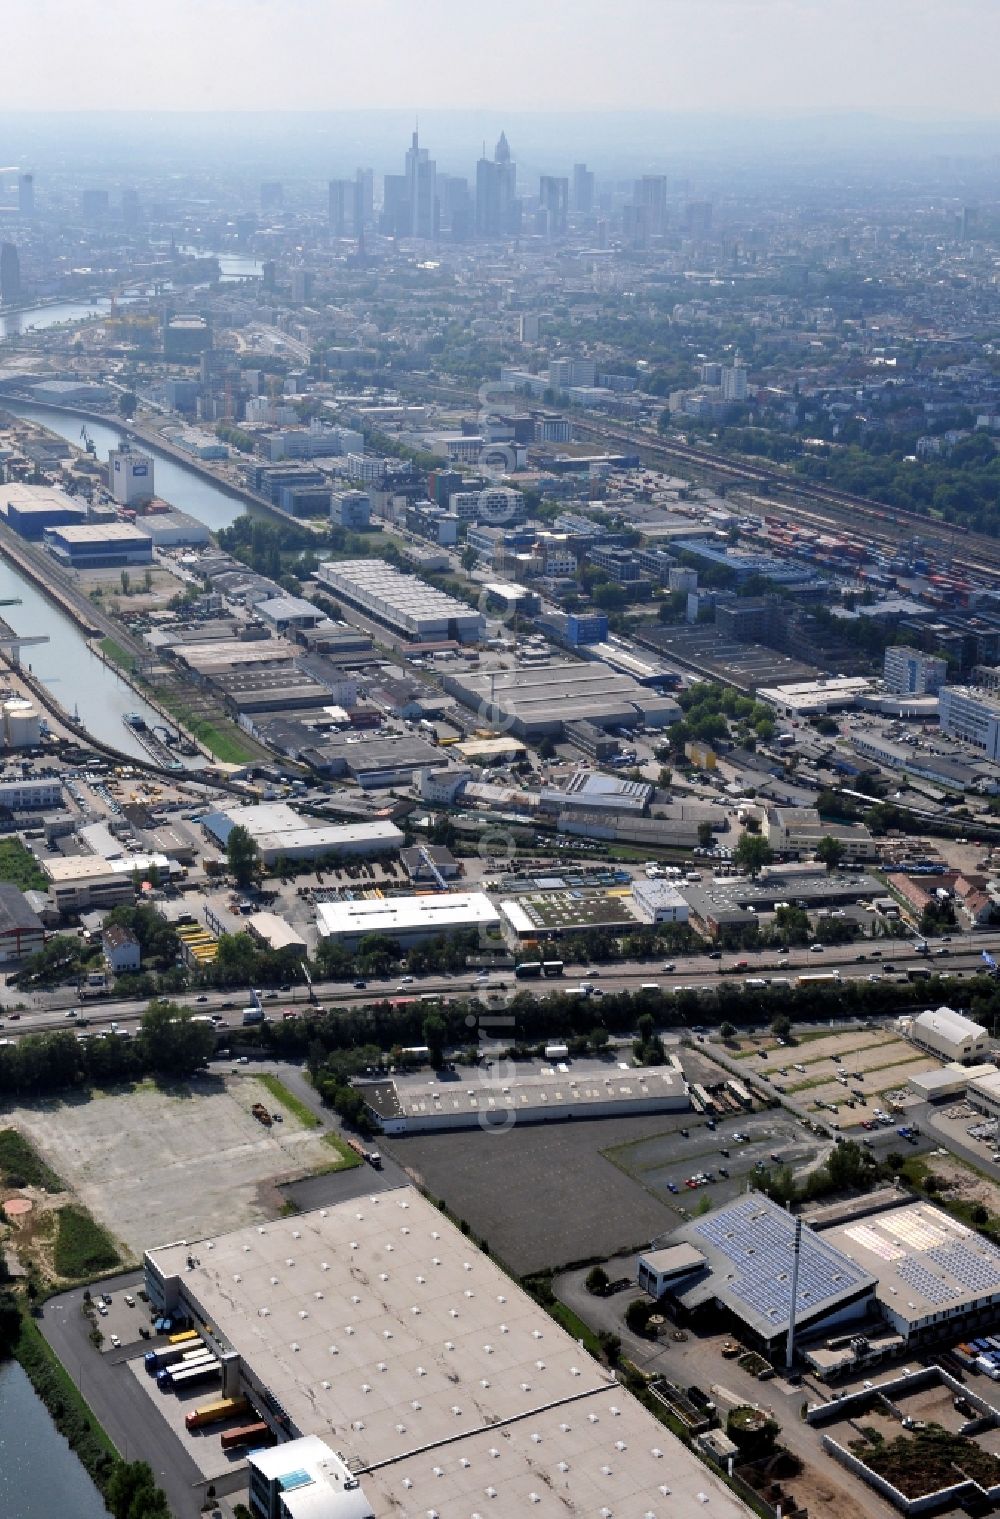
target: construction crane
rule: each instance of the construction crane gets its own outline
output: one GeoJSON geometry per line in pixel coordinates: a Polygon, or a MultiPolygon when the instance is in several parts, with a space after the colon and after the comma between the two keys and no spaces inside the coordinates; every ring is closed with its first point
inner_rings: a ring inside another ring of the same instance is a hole
{"type": "Polygon", "coordinates": [[[89,434],[85,424],[81,426],[80,437],[84,444],[86,452],[91,455],[96,456],[96,444],[89,434]]]}

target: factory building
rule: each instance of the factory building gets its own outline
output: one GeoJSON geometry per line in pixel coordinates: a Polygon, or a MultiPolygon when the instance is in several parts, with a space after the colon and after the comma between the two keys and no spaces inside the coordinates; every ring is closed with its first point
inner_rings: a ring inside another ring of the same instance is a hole
{"type": "Polygon", "coordinates": [[[454,598],[427,585],[415,576],[403,574],[378,560],[351,560],[342,562],[327,561],[319,566],[316,578],[336,595],[394,631],[408,642],[438,642],[451,640],[463,643],[480,643],[484,634],[484,620],[481,614],[454,598]]]}
{"type": "Polygon", "coordinates": [[[152,457],[133,449],[127,442],[109,451],[108,462],[109,486],[113,500],[120,505],[131,507],[150,501],[154,496],[154,462],[152,457]]]}
{"type": "Polygon", "coordinates": [[[904,1030],[913,1043],[948,1062],[968,1063],[982,1060],[990,1051],[991,1041],[987,1030],[977,1023],[947,1007],[942,1006],[936,1010],[923,1012],[911,1020],[904,1020],[904,1030]]]}
{"type": "Polygon", "coordinates": [[[537,667],[499,670],[488,674],[448,673],[441,678],[444,688],[466,706],[480,713],[484,719],[529,742],[560,734],[565,723],[587,721],[601,728],[616,727],[661,726],[673,720],[677,711],[676,704],[602,664],[565,662],[537,667]]]}
{"type": "Polygon", "coordinates": [[[400,946],[408,946],[443,935],[469,930],[490,930],[499,927],[500,916],[484,893],[451,893],[435,895],[402,896],[369,900],[322,902],[317,905],[317,929],[321,937],[334,939],[348,949],[370,934],[386,935],[400,946]]]}
{"type": "Polygon", "coordinates": [[[371,1117],[386,1134],[416,1133],[477,1127],[502,1131],[513,1123],[545,1123],[646,1113],[688,1111],[691,1103],[679,1064],[622,1071],[614,1061],[573,1061],[571,1065],[553,1056],[555,1063],[532,1066],[521,1063],[501,1072],[492,1068],[468,1071],[460,1080],[421,1073],[356,1084],[371,1117]]]}
{"type": "Polygon", "coordinates": [[[43,948],[45,940],[45,930],[41,919],[28,902],[23,892],[12,883],[0,882],[0,963],[6,964],[23,959],[43,948]]]}
{"type": "Polygon", "coordinates": [[[258,805],[228,807],[201,817],[203,831],[221,848],[225,850],[231,830],[237,826],[245,828],[256,843],[263,863],[270,864],[279,858],[300,859],[319,859],[327,855],[366,857],[398,851],[403,843],[404,836],[394,824],[386,820],[352,824],[313,824],[295,809],[283,803],[267,803],[258,805]]]}
{"type": "MultiPolygon", "coordinates": [[[[668,1276],[667,1295],[680,1312],[694,1317],[708,1311],[724,1313],[748,1339],[769,1354],[784,1347],[790,1326],[797,1219],[762,1194],[754,1191],[683,1226],[671,1236],[671,1244],[688,1247],[683,1271],[668,1276]]],[[[795,1307],[796,1333],[815,1336],[843,1326],[857,1325],[874,1311],[877,1273],[855,1263],[827,1237],[802,1224],[795,1307]]],[[[651,1284],[664,1279],[664,1262],[640,1255],[638,1269],[651,1284]]]]}
{"type": "Polygon", "coordinates": [[[72,525],[47,529],[44,534],[45,545],[56,560],[66,567],[75,570],[123,567],[152,564],[152,536],[144,529],[131,523],[114,522],[103,524],[72,525]]]}
{"type": "Polygon", "coordinates": [[[561,1519],[574,1514],[684,1515],[703,1512],[711,1519],[747,1519],[748,1510],[710,1467],[706,1466],[414,1188],[402,1186],[207,1240],[152,1247],[144,1254],[145,1286],[154,1310],[188,1317],[220,1360],[219,1396],[245,1396],[278,1443],[250,1456],[250,1506],[255,1519],[371,1519],[392,1514],[537,1514],[538,1519],[561,1519]]]}

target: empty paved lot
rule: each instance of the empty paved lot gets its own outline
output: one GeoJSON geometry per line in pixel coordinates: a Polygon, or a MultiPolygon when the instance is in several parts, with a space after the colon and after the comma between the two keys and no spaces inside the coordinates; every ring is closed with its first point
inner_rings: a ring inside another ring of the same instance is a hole
{"type": "Polygon", "coordinates": [[[540,1125],[519,1124],[501,1135],[476,1130],[395,1137],[381,1143],[434,1198],[443,1200],[513,1270],[521,1274],[573,1261],[606,1256],[646,1242],[678,1223],[678,1215],[600,1154],[605,1149],[676,1129],[690,1122],[690,1116],[677,1114],[540,1125]]]}
{"type": "Polygon", "coordinates": [[[52,1100],[10,1110],[9,1116],[84,1203],[138,1257],[147,1246],[178,1238],[196,1239],[227,1232],[279,1211],[282,1200],[273,1183],[328,1165],[334,1156],[317,1131],[304,1131],[292,1116],[266,1130],[249,1112],[256,1100],[277,1106],[253,1077],[232,1075],[224,1079],[212,1076],[172,1090],[145,1085],[131,1091],[66,1102],[52,1100]]]}

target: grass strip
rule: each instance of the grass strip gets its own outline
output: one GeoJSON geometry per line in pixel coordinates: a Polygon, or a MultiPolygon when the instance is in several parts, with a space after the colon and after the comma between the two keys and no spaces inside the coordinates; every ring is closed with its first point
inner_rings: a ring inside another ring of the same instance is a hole
{"type": "Polygon", "coordinates": [[[0,881],[9,882],[19,887],[22,891],[33,890],[47,891],[49,884],[34,855],[16,838],[0,839],[0,881]]]}
{"type": "Polygon", "coordinates": [[[116,1268],[121,1264],[121,1258],[109,1234],[86,1210],[71,1203],[59,1211],[53,1261],[56,1272],[64,1278],[75,1280],[87,1279],[116,1268]]]}
{"type": "Polygon", "coordinates": [[[95,1417],[89,1405],[67,1371],[46,1341],[34,1319],[25,1313],[22,1317],[20,1333],[14,1347],[14,1353],[57,1427],[99,1488],[104,1489],[118,1459],[116,1448],[95,1417]]]}
{"type": "Polygon", "coordinates": [[[324,1142],[330,1146],[338,1155],[338,1160],[324,1169],[325,1171],[334,1172],[355,1168],[363,1163],[361,1156],[355,1151],[338,1135],[332,1132],[327,1132],[324,1136],[324,1142]]]}
{"type": "Polygon", "coordinates": [[[546,1306],[549,1313],[574,1339],[580,1342],[594,1358],[600,1361],[603,1359],[601,1345],[597,1336],[578,1315],[561,1302],[556,1301],[546,1306]]]}
{"type": "Polygon", "coordinates": [[[100,640],[100,648],[107,659],[128,672],[132,672],[135,664],[134,657],[111,637],[105,637],[100,640]]]}
{"type": "Polygon", "coordinates": [[[321,1120],[309,1107],[286,1086],[278,1076],[271,1074],[259,1074],[256,1079],[264,1086],[272,1097],[289,1111],[306,1128],[315,1128],[320,1126],[321,1120]]]}
{"type": "Polygon", "coordinates": [[[0,1175],[8,1186],[15,1188],[35,1186],[52,1193],[64,1191],[64,1184],[58,1175],[43,1161],[29,1141],[16,1128],[0,1128],[0,1175]]]}

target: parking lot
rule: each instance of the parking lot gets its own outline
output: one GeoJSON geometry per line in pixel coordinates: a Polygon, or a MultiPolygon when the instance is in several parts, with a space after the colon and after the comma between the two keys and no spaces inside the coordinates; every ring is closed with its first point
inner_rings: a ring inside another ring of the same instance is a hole
{"type": "Polygon", "coordinates": [[[801,1123],[779,1111],[720,1120],[713,1131],[702,1118],[693,1116],[685,1125],[689,1138],[676,1130],[611,1148],[604,1153],[615,1165],[675,1211],[675,1225],[695,1211],[727,1202],[744,1190],[755,1169],[788,1165],[797,1175],[815,1167],[829,1148],[807,1132],[801,1123]],[[696,1178],[708,1178],[692,1185],[696,1178]]]}
{"type": "Polygon", "coordinates": [[[475,1130],[383,1138],[381,1144],[435,1199],[441,1199],[511,1269],[520,1275],[568,1262],[606,1255],[644,1244],[678,1222],[676,1211],[606,1158],[602,1151],[686,1125],[688,1115],[653,1115],[541,1125],[515,1125],[504,1133],[475,1130]]]}
{"type": "Polygon", "coordinates": [[[866,1032],[854,1031],[803,1038],[793,1045],[781,1046],[772,1038],[742,1040],[741,1049],[748,1052],[741,1062],[747,1069],[766,1078],[778,1091],[794,1097],[807,1106],[824,1104],[824,1117],[837,1127],[848,1128],[859,1124],[882,1094],[906,1086],[911,1075],[939,1068],[941,1063],[887,1029],[866,1032]]]}
{"type": "Polygon", "coordinates": [[[276,1216],[283,1202],[274,1184],[330,1164],[331,1152],[318,1131],[304,1131],[290,1114],[267,1130],[249,1112],[254,1102],[262,1100],[269,1109],[276,1104],[251,1074],[204,1077],[183,1086],[161,1087],[147,1082],[131,1090],[74,1101],[51,1100],[11,1109],[9,1116],[96,1217],[137,1256],[150,1244],[181,1237],[194,1239],[239,1228],[259,1218],[276,1216]]]}

